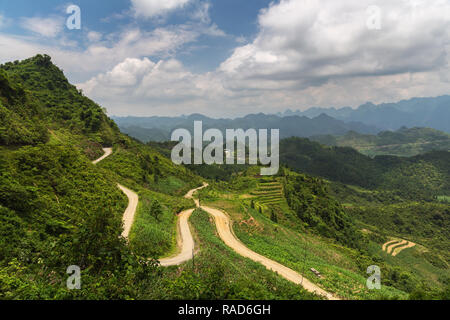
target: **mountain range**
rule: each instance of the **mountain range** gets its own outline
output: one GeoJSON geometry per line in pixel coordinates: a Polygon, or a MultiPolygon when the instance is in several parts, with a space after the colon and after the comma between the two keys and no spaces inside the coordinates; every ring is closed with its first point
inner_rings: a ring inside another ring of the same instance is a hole
{"type": "Polygon", "coordinates": [[[280,129],[280,138],[321,136],[328,135],[341,136],[351,132],[374,135],[384,131],[395,131],[402,128],[425,127],[450,133],[450,95],[431,98],[415,98],[394,103],[388,103],[377,105],[369,102],[356,109],[345,107],[340,109],[332,108],[320,108],[314,107],[304,111],[296,111],[288,110],[282,113],[274,114],[251,114],[244,117],[232,119],[215,119],[199,114],[185,115],[177,117],[135,117],[131,116],[125,117],[112,117],[122,131],[144,142],[152,141],[157,142],[168,141],[173,131],[179,128],[185,128],[193,132],[193,121],[202,121],[204,129],[216,128],[222,131],[226,129],[280,129]]]}
{"type": "Polygon", "coordinates": [[[355,131],[367,134],[374,134],[381,131],[374,126],[370,126],[359,122],[346,122],[335,119],[325,114],[321,114],[311,119],[305,116],[300,116],[296,115],[284,117],[260,113],[258,114],[251,114],[241,118],[229,119],[214,119],[199,114],[177,117],[112,117],[122,131],[144,142],[155,141],[159,142],[170,140],[171,134],[175,129],[184,128],[192,132],[194,121],[202,121],[204,130],[212,128],[218,129],[223,132],[227,129],[280,129],[280,138],[286,138],[294,136],[301,137],[307,137],[317,135],[329,134],[334,135],[342,135],[350,131],[355,131]]]}
{"type": "MultiPolygon", "coordinates": [[[[102,108],[69,82],[62,71],[44,54],[26,60],[0,65],[0,299],[83,300],[161,300],[165,299],[210,300],[283,300],[322,299],[287,277],[266,267],[260,258],[281,270],[287,270],[341,299],[449,299],[450,224],[450,152],[436,151],[409,158],[390,156],[368,157],[349,147],[327,146],[302,138],[283,139],[280,144],[280,172],[273,177],[260,176],[260,166],[219,165],[181,166],[168,159],[172,143],[142,143],[123,134],[102,108]],[[185,212],[190,212],[189,227],[195,235],[195,258],[176,267],[164,267],[160,261],[178,252],[179,227],[185,212]],[[382,290],[368,290],[367,285],[367,266],[378,265],[383,272],[382,290]],[[68,286],[68,266],[79,266],[82,278],[81,290],[71,290],[68,286]],[[124,218],[134,202],[135,210],[128,238],[122,237],[125,227],[124,218]],[[251,255],[244,255],[230,245],[219,226],[225,226],[233,241],[251,255]],[[183,195],[206,182],[210,185],[194,194],[201,208],[183,195]],[[395,242],[395,255],[385,251],[384,247],[395,242]],[[131,200],[123,187],[135,193],[137,200],[131,200]],[[105,159],[104,150],[110,150],[105,159]]],[[[205,127],[281,127],[285,136],[297,133],[312,134],[320,129],[345,134],[346,130],[364,125],[346,123],[321,114],[313,119],[301,116],[278,117],[258,114],[232,120],[217,120],[198,115],[186,117],[153,119],[166,134],[173,127],[188,127],[195,120],[203,120],[205,127]]],[[[414,141],[423,136],[439,138],[441,134],[421,130],[378,135],[374,143],[414,141]]]]}
{"type": "Polygon", "coordinates": [[[338,109],[334,108],[320,108],[316,107],[303,111],[296,111],[288,110],[278,115],[282,116],[291,116],[296,115],[300,116],[315,117],[322,114],[326,114],[339,120],[346,121],[354,121],[359,122],[385,130],[397,130],[404,126],[409,127],[427,127],[432,128],[450,133],[450,95],[446,95],[437,97],[415,98],[394,103],[385,103],[376,105],[370,102],[362,105],[355,109],[348,107],[338,109]]]}

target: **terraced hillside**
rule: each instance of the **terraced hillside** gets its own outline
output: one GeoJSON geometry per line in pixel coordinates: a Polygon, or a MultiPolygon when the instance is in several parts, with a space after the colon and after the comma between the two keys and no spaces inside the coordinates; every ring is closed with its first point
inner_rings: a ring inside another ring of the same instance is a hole
{"type": "Polygon", "coordinates": [[[284,197],[283,192],[283,188],[282,184],[278,181],[274,179],[261,179],[257,185],[257,187],[250,194],[255,197],[256,202],[264,206],[279,206],[286,203],[284,197]]]}

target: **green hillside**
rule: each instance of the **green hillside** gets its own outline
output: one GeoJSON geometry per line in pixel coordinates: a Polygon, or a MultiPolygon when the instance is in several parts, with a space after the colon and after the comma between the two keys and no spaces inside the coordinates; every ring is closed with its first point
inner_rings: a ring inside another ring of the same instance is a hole
{"type": "Polygon", "coordinates": [[[220,182],[200,192],[201,203],[224,210],[232,217],[234,232],[243,243],[254,251],[305,274],[310,280],[319,284],[328,291],[348,299],[404,299],[411,298],[434,299],[448,299],[449,272],[448,249],[449,242],[448,225],[450,218],[448,204],[410,202],[406,199],[396,200],[381,196],[370,190],[339,184],[284,169],[279,177],[272,179],[257,177],[257,168],[252,168],[236,176],[226,185],[220,182]],[[393,258],[382,251],[382,245],[392,237],[398,237],[415,241],[417,245],[393,258]],[[383,291],[373,293],[365,287],[366,269],[368,265],[378,265],[383,271],[383,291]],[[319,271],[323,278],[318,278],[310,272],[311,267],[319,271]],[[278,199],[267,202],[265,192],[278,199]],[[379,201],[367,201],[370,195],[379,201]]]}
{"type": "Polygon", "coordinates": [[[326,135],[311,137],[310,139],[329,146],[351,147],[363,154],[373,157],[380,155],[414,156],[432,151],[441,150],[446,151],[450,151],[450,134],[429,128],[419,128],[402,128],[397,131],[386,131],[382,132],[377,135],[367,135],[352,131],[345,135],[339,136],[326,135]]]}
{"type": "Polygon", "coordinates": [[[280,161],[295,170],[322,177],[338,182],[373,189],[388,191],[396,196],[413,200],[432,200],[439,196],[450,194],[450,152],[444,151],[436,151],[414,157],[406,158],[391,156],[378,156],[373,158],[363,155],[350,147],[334,147],[324,146],[306,139],[296,138],[281,140],[280,147],[280,161]]]}
{"type": "MultiPolygon", "coordinates": [[[[181,208],[192,206],[189,201],[182,202],[178,197],[192,187],[201,184],[201,180],[184,168],[174,166],[171,161],[156,151],[120,133],[114,122],[107,117],[102,108],[86,97],[68,82],[61,70],[51,63],[50,57],[39,55],[25,61],[5,64],[0,67],[0,217],[1,221],[0,278],[0,298],[13,298],[50,299],[75,297],[107,299],[134,297],[139,293],[139,286],[154,286],[147,274],[156,272],[154,267],[129,249],[124,240],[118,237],[122,231],[122,216],[128,200],[117,187],[117,182],[133,188],[140,194],[144,204],[138,213],[138,220],[147,214],[146,199],[158,198],[169,220],[165,222],[170,234],[174,232],[175,221],[174,214],[181,208]],[[79,265],[83,271],[83,282],[85,289],[80,292],[68,291],[65,286],[66,268],[71,265],[79,265]],[[114,155],[97,166],[92,166],[91,161],[103,154],[102,147],[113,147],[114,155]]],[[[164,248],[173,251],[173,239],[169,237],[164,248]]],[[[149,244],[155,246],[161,241],[155,237],[149,244]]],[[[147,258],[157,258],[160,252],[154,252],[147,258]]]]}
{"type": "Polygon", "coordinates": [[[60,69],[45,55],[0,66],[0,299],[315,299],[319,298],[259,264],[236,253],[219,238],[212,219],[201,209],[195,210],[190,221],[195,243],[196,258],[179,266],[163,268],[156,261],[177,251],[177,213],[195,205],[183,195],[206,181],[211,185],[199,192],[200,202],[224,210],[231,217],[234,234],[247,247],[304,275],[315,284],[343,299],[449,299],[449,189],[450,164],[449,152],[434,152],[409,158],[389,156],[370,158],[351,148],[329,147],[304,139],[293,138],[281,141],[281,169],[277,176],[261,178],[259,166],[175,166],[168,157],[172,143],[142,143],[122,133],[102,108],[69,83],[60,69]],[[129,200],[117,187],[118,182],[136,192],[139,197],[137,212],[128,241],[120,236],[123,230],[122,216],[129,200]],[[66,268],[76,264],[82,268],[83,289],[71,291],[66,288],[66,268]],[[382,291],[373,291],[366,288],[367,268],[376,264],[383,270],[382,291]],[[415,246],[403,251],[395,257],[382,250],[382,244],[394,238],[414,242],[415,246]],[[104,146],[112,148],[113,154],[95,166],[90,162],[102,155],[104,146]],[[320,271],[321,277],[312,272],[311,268],[320,271]]]}

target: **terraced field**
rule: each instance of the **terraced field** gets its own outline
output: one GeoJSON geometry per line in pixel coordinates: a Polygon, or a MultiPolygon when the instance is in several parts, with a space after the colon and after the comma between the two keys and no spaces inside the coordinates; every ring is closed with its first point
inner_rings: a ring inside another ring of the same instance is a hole
{"type": "Polygon", "coordinates": [[[268,206],[272,206],[284,204],[285,202],[283,191],[283,187],[282,187],[281,183],[275,180],[262,180],[258,183],[258,187],[250,193],[255,197],[256,202],[262,205],[268,206]]]}

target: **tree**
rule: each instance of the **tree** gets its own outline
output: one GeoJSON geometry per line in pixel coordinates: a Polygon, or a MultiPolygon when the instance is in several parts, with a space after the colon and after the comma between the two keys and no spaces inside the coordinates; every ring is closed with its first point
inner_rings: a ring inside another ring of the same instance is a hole
{"type": "Polygon", "coordinates": [[[155,218],[158,222],[160,217],[163,213],[162,207],[158,200],[154,200],[152,203],[150,211],[151,213],[155,218]]]}
{"type": "Polygon", "coordinates": [[[271,212],[271,219],[273,222],[278,223],[278,218],[276,213],[274,209],[272,207],[271,212]]]}

